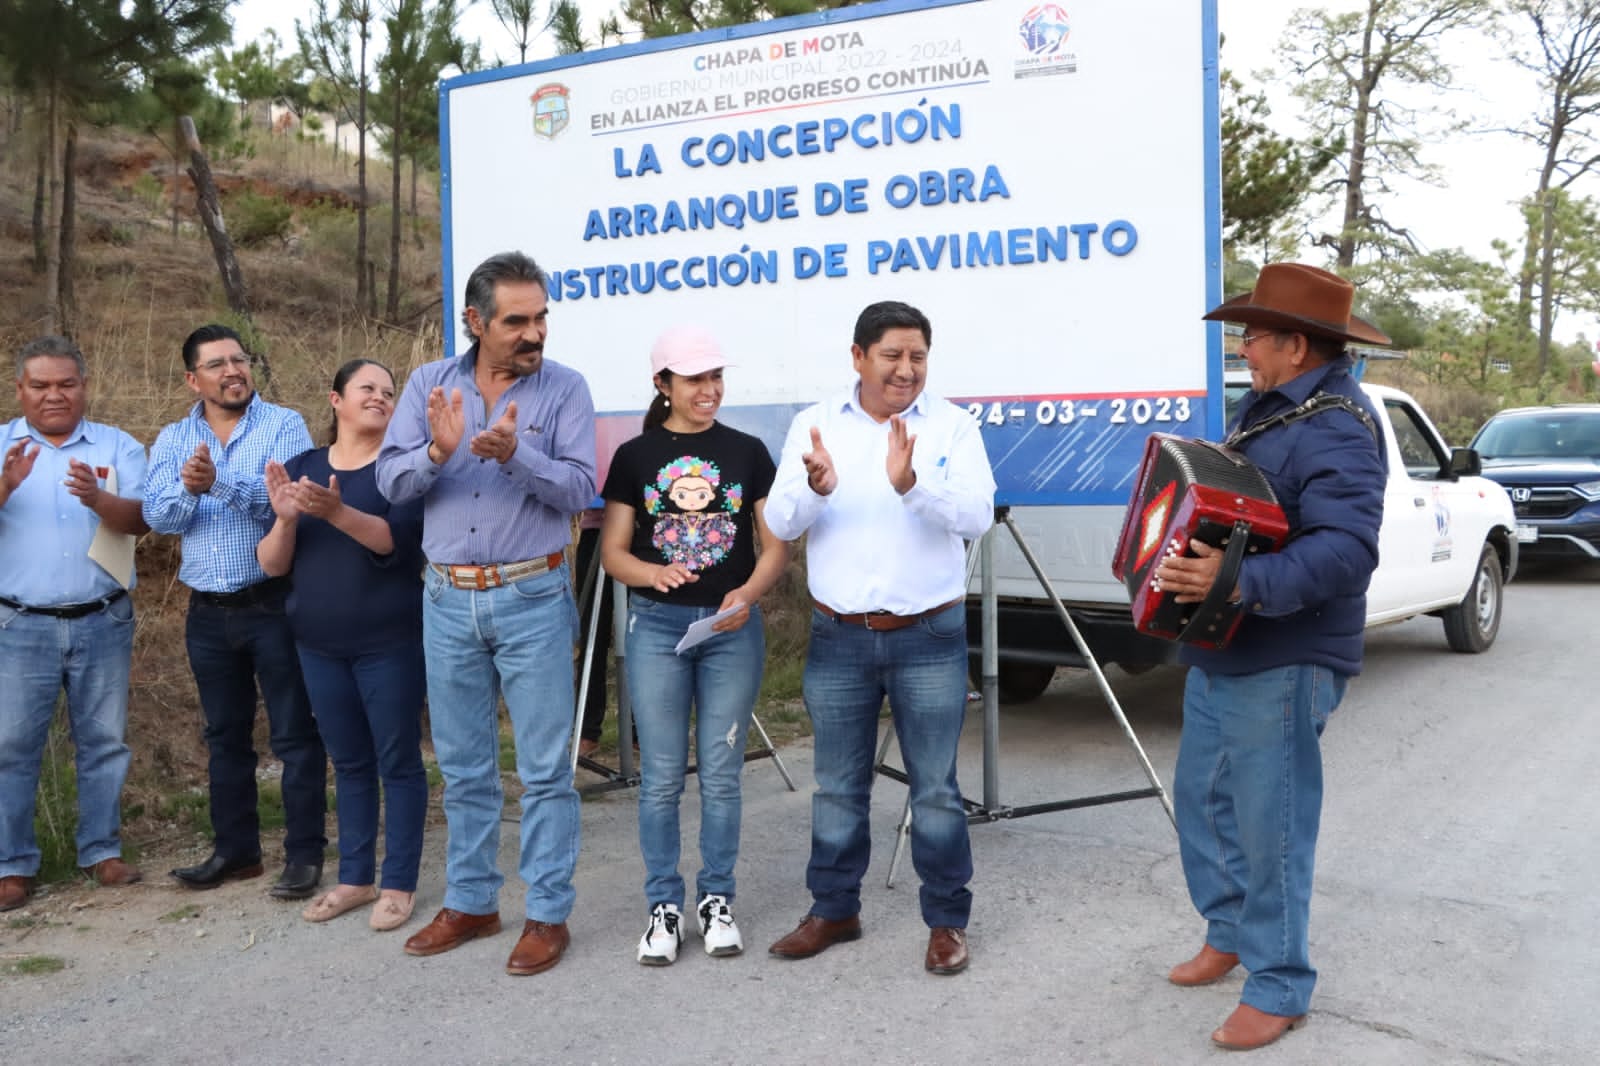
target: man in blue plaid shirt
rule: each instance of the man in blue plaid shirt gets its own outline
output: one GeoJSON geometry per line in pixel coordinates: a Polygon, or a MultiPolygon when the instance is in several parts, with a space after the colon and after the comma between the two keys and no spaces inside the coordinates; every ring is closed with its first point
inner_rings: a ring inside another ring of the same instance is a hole
{"type": "Polygon", "coordinates": [[[288,579],[269,579],[257,562],[255,548],[274,520],[263,476],[267,460],[285,461],[314,446],[303,418],[295,411],[263,401],[255,392],[249,358],[237,333],[221,324],[195,329],[183,344],[186,382],[198,399],[188,416],[163,428],[152,450],[142,510],[152,530],[182,535],[181,581],[192,588],[185,639],[202,706],[209,759],[210,811],[215,837],[213,854],[201,864],[171,871],[187,888],[212,889],[225,881],[259,876],[263,872],[256,790],[257,755],[252,738],[258,685],[269,716],[272,752],[283,762],[282,791],[286,822],[286,866],[270,894],[281,899],[309,898],[319,884],[325,847],[326,756],[310,709],[284,608],[288,579]]]}

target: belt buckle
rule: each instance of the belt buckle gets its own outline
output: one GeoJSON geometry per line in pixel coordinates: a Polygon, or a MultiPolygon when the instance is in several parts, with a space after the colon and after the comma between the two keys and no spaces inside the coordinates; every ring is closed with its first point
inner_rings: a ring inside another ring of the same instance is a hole
{"type": "Polygon", "coordinates": [[[877,611],[865,612],[862,614],[864,628],[870,631],[875,631],[872,622],[875,617],[886,616],[890,613],[882,609],[877,611]]]}
{"type": "Polygon", "coordinates": [[[484,571],[482,567],[450,565],[447,569],[451,584],[455,587],[461,589],[473,589],[482,590],[486,588],[484,571]]]}

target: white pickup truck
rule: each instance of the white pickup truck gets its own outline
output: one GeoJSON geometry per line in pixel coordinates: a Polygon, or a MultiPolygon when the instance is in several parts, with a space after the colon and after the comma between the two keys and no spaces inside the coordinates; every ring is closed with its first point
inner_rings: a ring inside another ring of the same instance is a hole
{"type": "MultiPolygon", "coordinates": [[[[1481,476],[1478,456],[1468,448],[1450,449],[1413,398],[1396,388],[1366,383],[1362,386],[1385,417],[1378,420],[1390,470],[1380,537],[1380,560],[1368,591],[1368,627],[1425,614],[1442,618],[1447,645],[1457,652],[1480,653],[1492,645],[1500,624],[1503,588],[1517,572],[1518,550],[1513,504],[1499,484],[1481,476]]],[[[1032,507],[1017,509],[1012,516],[1098,660],[1135,671],[1176,660],[1177,644],[1141,635],[1133,628],[1125,586],[1111,576],[1110,567],[1123,517],[1122,507],[1032,507]]],[[[1057,665],[1083,665],[1075,646],[1016,546],[1003,534],[996,540],[995,561],[999,606],[1000,696],[1007,703],[1033,699],[1048,685],[1057,665]]],[[[968,601],[969,640],[976,656],[983,633],[976,581],[968,601]]]]}

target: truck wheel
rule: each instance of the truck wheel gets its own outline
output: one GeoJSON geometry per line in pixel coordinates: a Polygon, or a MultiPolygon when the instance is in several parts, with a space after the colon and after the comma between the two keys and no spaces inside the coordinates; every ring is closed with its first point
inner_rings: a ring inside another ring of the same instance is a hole
{"type": "Polygon", "coordinates": [[[998,694],[1000,702],[1006,704],[1016,704],[1030,702],[1043,694],[1054,677],[1055,669],[1054,665],[1020,662],[1001,662],[999,666],[998,683],[998,694]]]}
{"type": "Polygon", "coordinates": [[[1480,653],[1488,649],[1496,639],[1502,611],[1503,593],[1502,573],[1498,556],[1492,545],[1484,544],[1473,580],[1461,603],[1442,612],[1446,637],[1451,650],[1463,653],[1480,653]]]}

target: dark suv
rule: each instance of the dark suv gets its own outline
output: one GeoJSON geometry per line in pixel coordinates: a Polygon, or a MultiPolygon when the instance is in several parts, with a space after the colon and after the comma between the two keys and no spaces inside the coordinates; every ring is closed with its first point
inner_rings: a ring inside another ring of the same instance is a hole
{"type": "Polygon", "coordinates": [[[1483,459],[1483,474],[1507,488],[1515,510],[1521,558],[1600,558],[1600,404],[1560,404],[1551,406],[1508,409],[1491,416],[1470,443],[1483,459]]]}

